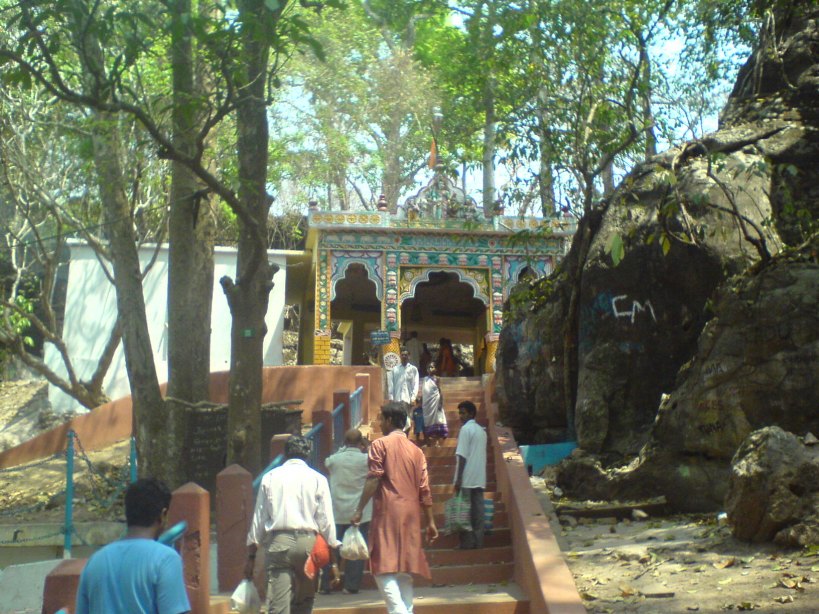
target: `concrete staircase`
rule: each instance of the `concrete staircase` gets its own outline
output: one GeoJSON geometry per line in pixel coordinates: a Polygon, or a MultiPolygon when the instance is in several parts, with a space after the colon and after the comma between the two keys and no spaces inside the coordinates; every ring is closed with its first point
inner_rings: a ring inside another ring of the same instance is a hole
{"type": "MultiPolygon", "coordinates": [[[[510,582],[513,571],[513,549],[506,510],[499,494],[495,492],[496,481],[494,459],[490,449],[488,456],[486,499],[494,499],[495,509],[492,532],[485,537],[484,549],[464,551],[454,549],[458,542],[457,535],[440,536],[426,551],[432,574],[432,580],[416,580],[415,613],[422,614],[442,612],[446,614],[525,614],[529,612],[529,605],[521,590],[510,582]]],[[[456,406],[462,401],[471,400],[478,408],[477,421],[486,427],[486,416],[483,406],[484,393],[479,378],[442,378],[442,390],[450,433],[449,438],[438,448],[423,448],[427,457],[435,517],[440,531],[444,525],[444,504],[453,494],[452,481],[455,469],[455,448],[460,425],[456,406]]],[[[370,614],[386,612],[371,575],[367,572],[362,582],[362,591],[357,595],[343,595],[339,593],[317,596],[315,614],[370,614]]],[[[380,436],[377,424],[372,423],[370,439],[380,436]]]]}

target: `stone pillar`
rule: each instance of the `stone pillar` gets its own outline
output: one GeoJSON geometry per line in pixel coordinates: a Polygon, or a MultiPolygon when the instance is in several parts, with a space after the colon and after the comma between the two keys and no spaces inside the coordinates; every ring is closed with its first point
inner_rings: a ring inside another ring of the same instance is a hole
{"type": "Polygon", "coordinates": [[[220,472],[216,478],[216,530],[218,547],[217,556],[217,574],[219,591],[231,593],[243,578],[247,551],[246,540],[253,514],[254,504],[251,474],[238,464],[233,464],[220,472]]]}
{"type": "Polygon", "coordinates": [[[495,368],[496,356],[498,345],[499,335],[495,333],[489,333],[485,336],[486,344],[486,358],[485,362],[486,366],[486,373],[495,373],[495,368]]]}
{"type": "Polygon", "coordinates": [[[361,413],[362,425],[369,425],[371,420],[369,413],[370,389],[370,375],[367,373],[357,373],[355,376],[355,390],[363,386],[363,390],[361,394],[361,413]]]}
{"type": "Polygon", "coordinates": [[[42,614],[52,614],[63,608],[71,614],[75,612],[76,599],[81,573],[87,563],[87,559],[68,559],[61,562],[46,576],[44,585],[42,614]]]}
{"type": "MultiPolygon", "coordinates": [[[[343,421],[343,433],[344,433],[351,428],[350,401],[350,390],[336,390],[333,394],[333,408],[335,409],[340,403],[344,407],[342,411],[343,421]]],[[[334,433],[334,437],[339,436],[334,433]]]]}
{"type": "Polygon", "coordinates": [[[170,527],[183,520],[187,522],[187,530],[179,542],[183,565],[184,578],[191,606],[191,614],[208,614],[210,594],[210,496],[208,491],[190,481],[174,491],[168,515],[168,522],[170,527]]]}

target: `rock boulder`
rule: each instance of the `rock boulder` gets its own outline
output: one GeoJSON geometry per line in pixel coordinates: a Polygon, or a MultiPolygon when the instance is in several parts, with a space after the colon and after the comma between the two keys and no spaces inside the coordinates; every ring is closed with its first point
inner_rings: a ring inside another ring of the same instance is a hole
{"type": "Polygon", "coordinates": [[[777,427],[766,427],[752,433],[743,441],[732,460],[728,492],[726,499],[726,511],[735,536],[740,539],[754,541],[775,541],[783,545],[802,546],[819,543],[819,448],[806,446],[798,437],[777,427]]]}

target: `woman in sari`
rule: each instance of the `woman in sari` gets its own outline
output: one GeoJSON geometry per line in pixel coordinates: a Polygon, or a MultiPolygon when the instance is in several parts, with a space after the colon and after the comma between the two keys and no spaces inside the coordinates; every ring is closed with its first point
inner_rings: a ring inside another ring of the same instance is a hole
{"type": "Polygon", "coordinates": [[[430,363],[428,376],[423,379],[421,386],[421,401],[424,417],[424,426],[425,442],[432,441],[435,446],[440,446],[440,442],[448,436],[448,427],[443,404],[443,399],[440,388],[435,365],[430,363]]]}

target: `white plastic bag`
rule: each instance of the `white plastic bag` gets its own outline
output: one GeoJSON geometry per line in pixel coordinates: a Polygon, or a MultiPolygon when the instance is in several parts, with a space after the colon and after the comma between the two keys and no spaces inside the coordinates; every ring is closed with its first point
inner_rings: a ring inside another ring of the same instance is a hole
{"type": "Polygon", "coordinates": [[[243,579],[235,590],[231,596],[231,610],[237,611],[241,614],[259,614],[261,609],[261,601],[255,586],[251,580],[243,579]]]}
{"type": "Polygon", "coordinates": [[[369,558],[369,552],[367,543],[357,526],[353,525],[346,530],[343,537],[340,552],[341,557],[347,560],[365,560],[369,558]]]}

